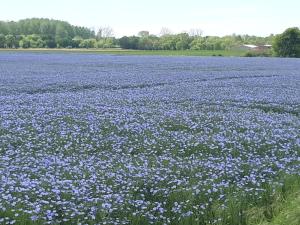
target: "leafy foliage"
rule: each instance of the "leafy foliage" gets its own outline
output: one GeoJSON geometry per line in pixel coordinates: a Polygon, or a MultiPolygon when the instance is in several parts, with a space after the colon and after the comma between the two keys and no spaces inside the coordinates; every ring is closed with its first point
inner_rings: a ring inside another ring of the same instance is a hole
{"type": "Polygon", "coordinates": [[[283,33],[277,36],[276,36],[273,47],[276,54],[281,57],[300,57],[300,32],[299,28],[295,28],[289,28],[283,33]]]}
{"type": "Polygon", "coordinates": [[[59,47],[66,48],[107,48],[120,47],[124,49],[151,50],[211,50],[215,51],[220,50],[229,50],[237,48],[243,44],[264,44],[271,43],[274,37],[273,34],[266,38],[246,35],[230,35],[222,37],[208,36],[202,36],[202,31],[198,30],[193,30],[188,33],[173,34],[165,27],[161,33],[161,36],[152,35],[149,31],[144,30],[139,32],[137,36],[125,36],[118,39],[114,38],[112,28],[108,27],[100,27],[96,36],[93,30],[83,27],[73,26],[64,21],[32,18],[34,19],[27,19],[16,22],[6,22],[0,21],[0,48],[45,48],[43,47],[52,48],[59,47]]]}
{"type": "Polygon", "coordinates": [[[73,26],[68,23],[63,21],[46,19],[40,19],[35,18],[29,19],[21,20],[17,22],[6,22],[0,21],[0,35],[5,36],[5,42],[0,36],[0,47],[15,48],[20,46],[25,48],[29,47],[33,48],[38,47],[50,47],[48,48],[73,46],[74,44],[72,40],[75,36],[79,36],[84,39],[91,38],[95,37],[94,31],[84,27],[73,26]]]}

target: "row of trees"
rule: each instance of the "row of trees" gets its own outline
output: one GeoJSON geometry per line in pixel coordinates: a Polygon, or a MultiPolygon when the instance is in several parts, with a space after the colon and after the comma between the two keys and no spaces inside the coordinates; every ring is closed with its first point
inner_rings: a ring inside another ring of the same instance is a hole
{"type": "Polygon", "coordinates": [[[253,36],[245,35],[244,36],[238,35],[233,35],[221,37],[211,36],[202,37],[201,35],[192,35],[188,33],[172,34],[165,34],[159,37],[155,36],[143,31],[142,34],[140,31],[139,36],[123,37],[119,40],[120,47],[127,49],[155,50],[189,50],[187,49],[196,50],[228,50],[234,48],[243,44],[243,43],[254,44],[258,44],[256,45],[271,43],[274,37],[273,35],[265,38],[253,36]]]}
{"type": "Polygon", "coordinates": [[[259,44],[271,43],[272,37],[264,38],[241,36],[234,36],[236,35],[222,37],[206,36],[207,37],[197,36],[198,37],[190,36],[186,33],[180,33],[182,34],[166,35],[160,37],[152,35],[146,36],[131,36],[129,37],[125,36],[119,39],[112,37],[105,37],[100,38],[96,37],[84,39],[80,36],[76,36],[73,38],[60,38],[50,35],[41,35],[37,34],[25,35],[17,35],[7,34],[9,35],[0,34],[0,48],[54,48],[58,47],[81,48],[109,48],[120,47],[124,49],[151,50],[228,50],[241,45],[244,43],[259,44]]]}
{"type": "Polygon", "coordinates": [[[54,48],[58,47],[71,48],[113,48],[118,46],[118,40],[112,37],[98,39],[94,38],[83,39],[82,37],[78,36],[74,37],[74,38],[63,41],[59,41],[51,36],[47,36],[43,35],[43,36],[35,34],[29,35],[13,35],[9,34],[9,35],[0,34],[0,48],[54,48]]]}
{"type": "Polygon", "coordinates": [[[117,40],[114,38],[105,38],[97,40],[93,38],[91,39],[84,39],[80,37],[76,37],[66,42],[56,42],[56,40],[50,36],[42,36],[34,34],[32,35],[20,35],[16,36],[12,35],[6,35],[0,34],[0,48],[53,48],[57,47],[80,48],[113,48],[117,46],[117,40]]]}
{"type": "Polygon", "coordinates": [[[78,48],[105,48],[120,47],[126,49],[157,50],[185,50],[189,49],[196,50],[219,50],[230,49],[243,43],[256,44],[263,44],[271,41],[273,36],[266,38],[244,35],[246,36],[235,35],[220,37],[202,37],[202,31],[198,29],[194,29],[189,32],[177,34],[172,34],[169,29],[163,28],[160,36],[151,35],[148,31],[140,31],[137,36],[124,37],[117,39],[113,37],[113,30],[108,27],[103,27],[99,29],[97,33],[90,29],[83,27],[73,26],[66,22],[57,20],[41,19],[34,18],[32,19],[27,19],[16,22],[6,22],[0,21],[0,48],[42,48],[46,47],[51,48],[61,47],[78,48]]]}
{"type": "Polygon", "coordinates": [[[136,36],[124,37],[117,39],[113,37],[99,38],[92,38],[84,39],[80,36],[76,36],[73,38],[68,38],[58,39],[50,35],[40,35],[36,34],[26,35],[17,35],[7,34],[9,35],[0,34],[0,48],[54,48],[58,47],[81,48],[109,48],[120,47],[124,49],[154,50],[189,50],[187,49],[196,50],[228,50],[245,43],[251,43],[255,44],[260,43],[269,43],[268,39],[259,40],[255,37],[247,41],[244,36],[241,40],[239,36],[213,37],[212,36],[206,37],[192,37],[185,33],[164,36],[160,37],[152,35],[146,37],[136,36]]]}
{"type": "Polygon", "coordinates": [[[12,21],[10,22],[6,22],[0,21],[0,46],[9,48],[14,47],[47,47],[51,48],[60,47],[66,47],[74,45],[73,40],[75,37],[79,37],[83,39],[94,38],[96,33],[90,29],[83,27],[73,26],[66,22],[57,20],[39,19],[34,18],[30,19],[21,20],[17,22],[12,21]]]}
{"type": "Polygon", "coordinates": [[[94,31],[84,27],[73,26],[68,23],[64,21],[45,19],[32,18],[34,19],[26,19],[15,22],[14,21],[6,22],[0,21],[0,33],[6,35],[10,34],[13,35],[29,35],[33,34],[42,35],[47,35],[56,37],[67,38],[72,38],[76,36],[80,36],[83,38],[89,38],[95,36],[94,31]]]}
{"type": "Polygon", "coordinates": [[[0,21],[0,48],[64,48],[109,48],[120,47],[124,49],[155,50],[227,50],[235,48],[244,44],[252,44],[256,45],[273,44],[275,53],[279,56],[284,56],[299,57],[300,51],[300,32],[298,28],[291,28],[282,34],[277,36],[271,35],[268,37],[261,37],[245,35],[231,35],[222,37],[212,36],[202,36],[202,32],[199,28],[178,34],[172,34],[169,29],[163,28],[159,36],[152,35],[147,31],[141,31],[135,36],[125,36],[119,39],[113,38],[113,30],[108,27],[102,27],[96,33],[91,29],[84,27],[74,26],[66,22],[57,20],[43,19],[32,18],[34,19],[27,19],[16,22],[6,22],[0,21]]]}

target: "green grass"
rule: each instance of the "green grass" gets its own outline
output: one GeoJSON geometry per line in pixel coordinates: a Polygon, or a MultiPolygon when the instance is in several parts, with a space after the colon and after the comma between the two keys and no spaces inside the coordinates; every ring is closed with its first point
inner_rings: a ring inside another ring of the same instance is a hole
{"type": "Polygon", "coordinates": [[[248,217],[249,219],[247,224],[254,225],[300,225],[300,181],[299,176],[290,176],[285,179],[284,184],[281,188],[277,189],[277,190],[274,196],[271,200],[269,204],[267,204],[262,207],[254,207],[248,211],[248,217]]]}
{"type": "Polygon", "coordinates": [[[269,222],[261,223],[261,225],[299,225],[300,223],[300,191],[297,192],[292,194],[285,200],[285,201],[282,205],[282,207],[280,213],[276,216],[269,222]]]}
{"type": "Polygon", "coordinates": [[[228,57],[229,56],[233,56],[237,57],[244,56],[248,52],[243,50],[172,50],[136,50],[112,49],[46,49],[43,48],[39,49],[0,49],[0,52],[30,52],[53,53],[57,52],[68,53],[83,53],[102,54],[125,55],[152,55],[173,56],[224,56],[228,57]]]}

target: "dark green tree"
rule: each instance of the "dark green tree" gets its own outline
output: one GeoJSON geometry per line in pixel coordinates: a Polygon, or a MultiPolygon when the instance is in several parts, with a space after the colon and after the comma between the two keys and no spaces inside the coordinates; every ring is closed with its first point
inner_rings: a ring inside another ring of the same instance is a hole
{"type": "Polygon", "coordinates": [[[120,47],[126,49],[138,49],[139,41],[140,38],[135,36],[132,36],[130,37],[125,36],[119,39],[119,41],[120,47]]]}
{"type": "Polygon", "coordinates": [[[0,48],[4,48],[5,46],[5,40],[6,42],[5,35],[4,34],[0,34],[0,48]]]}
{"type": "Polygon", "coordinates": [[[8,48],[15,48],[16,39],[14,35],[8,34],[10,35],[6,35],[5,38],[5,46],[8,48]]]}
{"type": "Polygon", "coordinates": [[[7,35],[9,33],[8,24],[6,22],[0,21],[0,34],[7,35]]]}
{"type": "Polygon", "coordinates": [[[45,42],[45,47],[50,48],[55,48],[56,46],[55,37],[51,35],[41,35],[42,40],[45,42]]]}
{"type": "Polygon", "coordinates": [[[273,49],[276,55],[282,57],[300,57],[300,32],[299,28],[293,27],[295,28],[289,28],[281,34],[276,36],[273,45],[273,49]]]}
{"type": "Polygon", "coordinates": [[[68,25],[70,24],[64,23],[59,23],[56,28],[55,40],[57,44],[57,47],[67,47],[72,45],[72,39],[73,37],[72,32],[72,28],[68,25]]]}

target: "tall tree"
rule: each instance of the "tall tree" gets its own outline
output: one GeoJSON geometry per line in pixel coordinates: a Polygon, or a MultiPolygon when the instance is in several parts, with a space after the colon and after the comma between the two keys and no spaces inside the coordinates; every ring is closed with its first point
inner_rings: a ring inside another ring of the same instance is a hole
{"type": "Polygon", "coordinates": [[[6,35],[5,38],[5,46],[8,48],[13,48],[17,46],[15,46],[16,40],[16,39],[14,35],[8,34],[10,35],[6,35]]]}
{"type": "Polygon", "coordinates": [[[4,48],[5,47],[6,39],[4,34],[0,34],[0,48],[4,48]]]}
{"type": "Polygon", "coordinates": [[[273,48],[277,56],[284,57],[300,57],[300,32],[299,28],[295,27],[293,28],[289,28],[281,34],[276,36],[275,40],[274,41],[273,48]]]}

